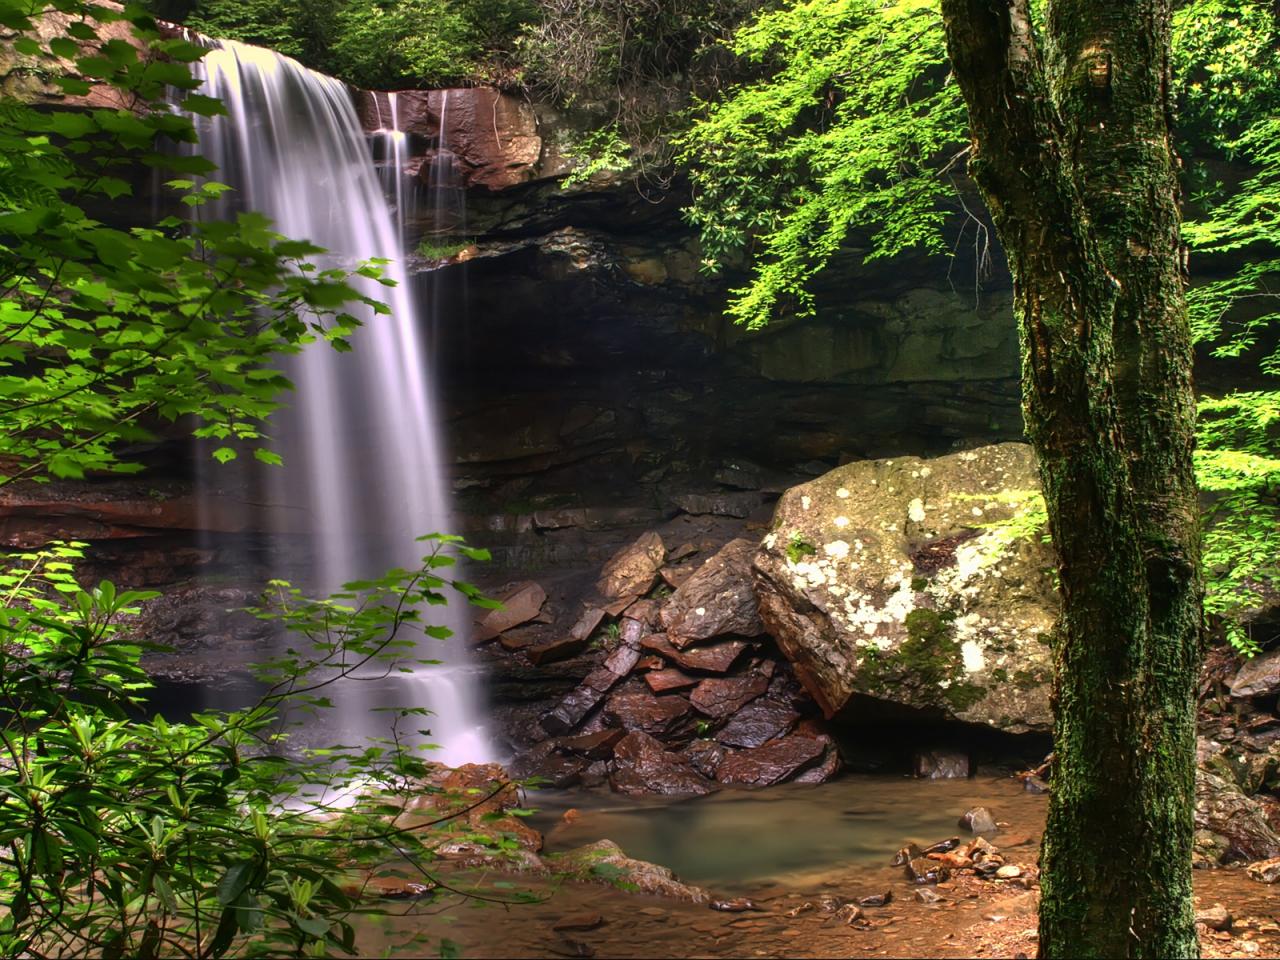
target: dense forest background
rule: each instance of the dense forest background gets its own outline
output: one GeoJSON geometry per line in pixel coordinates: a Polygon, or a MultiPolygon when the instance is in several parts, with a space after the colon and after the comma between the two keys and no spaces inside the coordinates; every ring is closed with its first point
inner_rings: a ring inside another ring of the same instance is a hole
{"type": "MultiPolygon", "coordinates": [[[[590,131],[575,145],[580,177],[630,174],[648,190],[678,190],[701,237],[704,271],[745,272],[727,307],[731,318],[750,326],[813,312],[812,280],[835,255],[856,248],[867,261],[916,250],[960,261],[979,285],[1000,260],[993,232],[965,172],[969,140],[959,91],[949,75],[942,22],[934,5],[924,1],[818,0],[784,4],[745,0],[252,0],[152,0],[154,12],[216,35],[269,46],[357,85],[383,90],[491,83],[576,113],[590,131]]],[[[1202,388],[1199,479],[1210,509],[1207,533],[1208,608],[1232,643],[1244,652],[1258,649],[1248,629],[1251,610],[1280,587],[1280,569],[1266,544],[1277,523],[1279,393],[1270,380],[1280,369],[1274,336],[1277,204],[1280,194],[1280,47],[1275,7],[1243,0],[1193,0],[1176,6],[1174,30],[1174,124],[1181,158],[1192,313],[1204,386],[1230,381],[1230,391],[1202,388]]]]}

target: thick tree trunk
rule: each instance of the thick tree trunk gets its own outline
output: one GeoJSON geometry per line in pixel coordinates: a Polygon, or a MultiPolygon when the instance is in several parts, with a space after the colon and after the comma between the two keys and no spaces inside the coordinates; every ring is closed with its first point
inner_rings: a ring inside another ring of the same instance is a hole
{"type": "Polygon", "coordinates": [[[1193,829],[1195,700],[1202,626],[1197,510],[1192,463],[1194,427],[1190,337],[1184,302],[1174,158],[1167,120],[1169,0],[1049,0],[1043,39],[1035,36],[1027,0],[942,0],[954,73],[968,104],[973,140],[972,171],[987,200],[1016,281],[1015,304],[1022,335],[1025,418],[1038,457],[1060,569],[1063,615],[1056,640],[1054,780],[1042,857],[1040,952],[1043,957],[1195,957],[1199,952],[1193,921],[1190,866],[1193,829]]]}

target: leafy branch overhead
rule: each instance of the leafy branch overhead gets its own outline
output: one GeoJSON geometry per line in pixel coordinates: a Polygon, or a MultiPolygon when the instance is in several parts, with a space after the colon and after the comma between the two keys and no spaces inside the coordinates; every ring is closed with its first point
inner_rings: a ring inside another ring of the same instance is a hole
{"type": "MultiPolygon", "coordinates": [[[[341,269],[320,269],[307,259],[324,252],[310,243],[281,238],[262,215],[245,212],[230,222],[201,218],[195,212],[229,188],[204,178],[213,171],[207,161],[177,149],[196,140],[190,115],[173,111],[165,97],[170,87],[185,91],[184,109],[208,115],[221,112],[221,103],[193,92],[198,83],[186,66],[205,51],[182,40],[162,38],[148,17],[134,17],[132,42],[114,35],[98,42],[95,21],[79,20],[43,45],[27,34],[13,43],[22,70],[46,72],[51,64],[66,71],[53,77],[67,95],[84,97],[94,84],[116,90],[124,107],[45,112],[28,103],[8,99],[0,116],[0,399],[2,480],[84,476],[89,471],[137,472],[141,464],[117,456],[119,444],[151,440],[156,424],[194,417],[197,436],[229,441],[218,450],[220,460],[234,454],[233,442],[246,442],[268,463],[276,458],[264,444],[263,424],[289,385],[275,360],[320,337],[342,350],[359,320],[351,307],[383,313],[386,307],[356,292],[341,269]],[[125,209],[152,171],[169,171],[170,212],[153,225],[123,227],[103,222],[95,211],[125,209]]],[[[9,29],[23,29],[30,19],[10,6],[2,16],[9,29]]],[[[123,14],[97,10],[98,23],[119,24],[123,14]]],[[[377,264],[358,268],[363,276],[378,277],[377,264]]]]}
{"type": "MultiPolygon", "coordinates": [[[[453,537],[431,536],[421,564],[353,585],[321,600],[279,581],[255,614],[293,642],[290,654],[260,668],[263,696],[230,713],[195,710],[177,723],[158,710],[142,657],[153,652],[135,617],[157,594],[81,584],[84,544],[50,544],[0,562],[0,895],[0,955],[9,956],[201,957],[357,954],[356,918],[385,911],[374,890],[379,878],[408,873],[433,910],[455,899],[523,900],[455,886],[431,866],[445,837],[463,831],[469,842],[503,857],[516,846],[507,828],[476,809],[493,797],[442,787],[427,756],[430,719],[420,706],[387,704],[386,736],[350,747],[310,750],[290,739],[298,720],[328,705],[333,683],[409,669],[430,658],[419,645],[448,635],[428,614],[449,599],[491,606],[451,570],[458,557],[488,558],[453,537]]],[[[213,440],[217,460],[228,460],[244,445],[271,464],[266,425],[290,385],[278,361],[320,340],[342,351],[357,325],[387,310],[352,287],[350,271],[316,265],[324,250],[280,235],[257,213],[216,220],[209,203],[226,193],[210,164],[188,150],[196,139],[190,116],[221,114],[220,102],[200,94],[189,67],[205,50],[162,35],[146,13],[74,1],[0,0],[1,52],[20,91],[59,90],[73,100],[50,112],[6,94],[0,110],[0,484],[140,470],[137,453],[171,430],[213,440]],[[154,177],[166,186],[158,218],[135,199],[135,189],[154,177]],[[166,97],[181,90],[180,112],[166,97]]],[[[361,277],[381,279],[377,262],[354,268],[361,277]]],[[[411,930],[402,938],[420,955],[424,937],[411,930]]]]}

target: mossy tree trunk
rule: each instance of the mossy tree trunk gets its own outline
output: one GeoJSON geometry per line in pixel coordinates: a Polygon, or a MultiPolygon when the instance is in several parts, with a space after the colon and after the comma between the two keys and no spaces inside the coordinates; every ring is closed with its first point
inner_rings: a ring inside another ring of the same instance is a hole
{"type": "Polygon", "coordinates": [[[941,0],[954,73],[969,107],[972,137],[971,171],[986,199],[1012,268],[1022,347],[1025,420],[1038,458],[1060,570],[1063,614],[1055,644],[1055,769],[1042,860],[1040,951],[1042,957],[1194,957],[1200,953],[1194,928],[1190,868],[1193,836],[1195,687],[1201,650],[1202,616],[1197,507],[1193,474],[1194,404],[1174,156],[1168,122],[1170,2],[1166,0],[1045,0],[1042,30],[1034,27],[1028,0],[941,0]]]}

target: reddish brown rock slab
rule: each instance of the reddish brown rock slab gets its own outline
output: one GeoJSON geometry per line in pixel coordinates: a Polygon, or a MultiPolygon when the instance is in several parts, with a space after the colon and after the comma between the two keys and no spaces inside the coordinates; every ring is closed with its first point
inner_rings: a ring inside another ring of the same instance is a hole
{"type": "Polygon", "coordinates": [[[629,605],[625,610],[625,617],[643,623],[648,629],[655,629],[659,623],[660,605],[659,601],[651,599],[640,599],[629,605]]]}
{"type": "Polygon", "coordinates": [[[723,718],[731,716],[768,690],[768,681],[757,674],[738,677],[704,679],[690,694],[690,702],[700,712],[710,717],[723,718]]]}
{"type": "Polygon", "coordinates": [[[650,531],[642,535],[632,544],[619,551],[604,567],[597,585],[597,591],[603,596],[611,600],[640,597],[651,589],[665,560],[666,550],[661,537],[655,532],[650,531]]]}
{"type": "Polygon", "coordinates": [[[606,722],[629,731],[641,731],[651,736],[664,738],[687,734],[693,723],[692,709],[688,701],[676,694],[656,696],[646,689],[637,691],[618,692],[610,697],[604,708],[606,722]]]}
{"type": "Polygon", "coordinates": [[[563,739],[556,741],[556,749],[582,755],[592,760],[603,760],[612,756],[614,747],[625,736],[625,731],[617,728],[609,728],[596,732],[563,739]]]}
{"type": "Polygon", "coordinates": [[[587,606],[569,631],[569,636],[574,640],[586,641],[594,632],[603,619],[606,612],[603,608],[595,606],[587,606]]]}
{"type": "Polygon", "coordinates": [[[685,669],[714,673],[725,673],[730,669],[749,644],[744,641],[734,640],[683,650],[679,650],[670,643],[664,634],[653,634],[641,639],[641,645],[685,669]]]}
{"type": "Polygon", "coordinates": [[[610,616],[616,618],[621,615],[637,602],[634,597],[625,597],[603,606],[604,612],[610,616]]]}
{"type": "Polygon", "coordinates": [[[575,729],[583,720],[604,698],[613,687],[634,668],[640,657],[640,648],[622,644],[610,654],[601,666],[591,672],[579,687],[567,694],[555,708],[541,718],[540,724],[545,731],[553,736],[563,735],[575,729]]]}
{"type": "Polygon", "coordinates": [[[633,731],[625,736],[615,748],[615,769],[611,777],[611,784],[615,790],[633,795],[665,794],[670,795],[698,795],[708,793],[715,789],[715,784],[695,771],[679,754],[665,750],[657,740],[641,731],[633,731]]]}
{"type": "Polygon", "coordinates": [[[842,765],[838,750],[830,737],[824,735],[816,738],[823,744],[823,755],[820,761],[805,770],[792,779],[794,783],[817,784],[828,782],[838,773],[842,765]]]}
{"type": "Polygon", "coordinates": [[[735,713],[723,728],[714,735],[716,740],[729,746],[743,748],[754,748],[788,733],[799,718],[799,714],[787,705],[767,698],[761,698],[748,703],[735,713]]]}
{"type": "Polygon", "coordinates": [[[544,781],[544,785],[558,789],[572,786],[580,782],[582,774],[590,762],[583,757],[552,754],[531,765],[527,776],[544,781]]]}
{"type": "Polygon", "coordinates": [[[691,542],[683,542],[668,553],[668,562],[674,564],[693,556],[699,552],[699,546],[691,542]]]}
{"type": "Polygon", "coordinates": [[[682,751],[682,755],[697,771],[710,779],[714,779],[717,771],[728,752],[725,747],[713,740],[697,739],[682,751]]]}
{"type": "MultiPolygon", "coordinates": [[[[554,662],[572,657],[583,651],[588,646],[587,638],[562,637],[525,647],[525,654],[533,664],[538,665],[554,662]]],[[[507,646],[504,639],[503,645],[507,646]]]]}
{"type": "Polygon", "coordinates": [[[644,680],[655,694],[660,694],[675,690],[685,689],[695,686],[699,681],[695,678],[691,677],[678,669],[670,668],[650,672],[644,675],[644,680]]]}
{"type": "Polygon", "coordinates": [[[695,565],[691,564],[674,566],[665,566],[658,572],[664,582],[674,590],[682,586],[696,571],[695,565]]]}
{"type": "Polygon", "coordinates": [[[682,649],[698,641],[724,636],[754,637],[764,633],[752,578],[752,562],[758,546],[753,540],[740,538],[728,543],[680,586],[662,608],[661,619],[669,640],[675,646],[682,649]]]}
{"type": "Polygon", "coordinates": [[[752,749],[740,751],[727,756],[717,770],[717,780],[723,784],[761,787],[774,785],[789,779],[823,755],[826,745],[815,739],[797,736],[789,736],[752,749]]]}
{"type": "Polygon", "coordinates": [[[546,599],[545,590],[536,582],[528,581],[514,585],[495,598],[502,603],[502,608],[486,611],[477,621],[474,639],[478,642],[488,642],[508,630],[532,620],[539,614],[546,599]]]}
{"type": "Polygon", "coordinates": [[[1280,691],[1280,650],[1274,650],[1254,657],[1244,663],[1230,684],[1230,696],[1241,699],[1270,696],[1280,691]]]}

